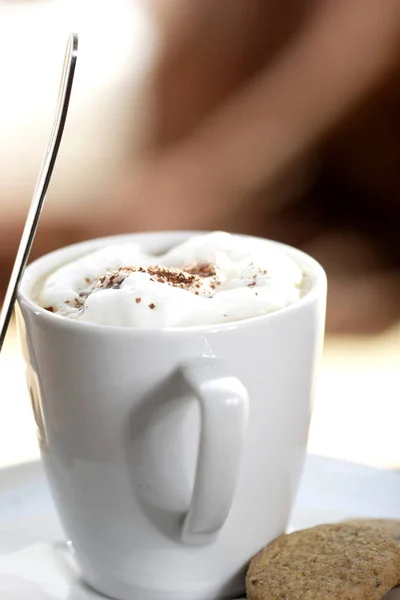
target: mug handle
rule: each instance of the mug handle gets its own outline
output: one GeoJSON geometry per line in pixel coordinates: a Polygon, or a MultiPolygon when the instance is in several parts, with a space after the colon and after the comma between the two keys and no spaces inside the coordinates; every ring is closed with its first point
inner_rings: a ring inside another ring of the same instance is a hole
{"type": "Polygon", "coordinates": [[[249,407],[248,395],[246,389],[238,378],[229,374],[220,363],[213,359],[200,359],[182,366],[182,373],[185,380],[199,401],[201,414],[201,427],[195,481],[189,508],[184,520],[182,531],[182,541],[188,544],[210,544],[217,536],[228,516],[233,502],[243,448],[249,407]]]}

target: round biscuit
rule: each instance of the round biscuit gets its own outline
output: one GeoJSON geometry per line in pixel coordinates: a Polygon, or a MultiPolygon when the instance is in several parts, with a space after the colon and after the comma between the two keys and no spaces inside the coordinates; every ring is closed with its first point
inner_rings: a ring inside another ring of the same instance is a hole
{"type": "Polygon", "coordinates": [[[250,564],[246,579],[247,594],[250,600],[381,600],[385,593],[395,586],[400,577],[400,548],[390,536],[379,528],[355,524],[342,523],[338,524],[322,525],[279,537],[254,557],[250,564]]]}

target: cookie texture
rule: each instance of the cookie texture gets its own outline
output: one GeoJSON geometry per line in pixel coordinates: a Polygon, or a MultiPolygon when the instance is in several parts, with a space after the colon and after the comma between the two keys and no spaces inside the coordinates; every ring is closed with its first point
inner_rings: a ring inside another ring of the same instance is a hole
{"type": "MultiPolygon", "coordinates": [[[[353,519],[346,522],[358,526],[367,526],[377,528],[384,532],[397,542],[396,543],[400,546],[400,520],[390,519],[353,519]]],[[[395,586],[400,586],[400,573],[399,578],[395,586]]]]}
{"type": "Polygon", "coordinates": [[[348,524],[352,524],[358,526],[367,526],[377,528],[386,533],[392,538],[400,545],[400,520],[390,519],[353,519],[346,522],[348,524]]]}
{"type": "Polygon", "coordinates": [[[385,593],[395,586],[400,576],[400,547],[387,533],[376,527],[347,523],[341,524],[323,525],[281,536],[260,552],[251,561],[246,580],[247,593],[250,600],[381,600],[385,593]]]}

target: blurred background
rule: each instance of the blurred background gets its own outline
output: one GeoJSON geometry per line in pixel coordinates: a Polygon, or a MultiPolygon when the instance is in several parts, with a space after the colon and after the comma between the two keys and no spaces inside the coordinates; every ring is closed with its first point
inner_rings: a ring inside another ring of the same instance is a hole
{"type": "MultiPolygon", "coordinates": [[[[298,246],[315,256],[328,271],[329,289],[326,344],[310,439],[310,451],[382,467],[400,466],[400,446],[398,440],[400,368],[400,2],[393,0],[235,0],[0,0],[0,297],[4,293],[51,126],[66,40],[71,30],[79,32],[80,52],[67,127],[33,251],[35,257],[63,245],[102,235],[156,229],[221,229],[264,236],[298,246]]],[[[0,465],[36,458],[35,436],[14,327],[0,360],[0,465]]]]}

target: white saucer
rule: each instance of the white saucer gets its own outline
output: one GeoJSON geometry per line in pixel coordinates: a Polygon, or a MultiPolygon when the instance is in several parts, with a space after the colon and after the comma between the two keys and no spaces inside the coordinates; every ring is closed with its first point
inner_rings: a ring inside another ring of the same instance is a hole
{"type": "MultiPolygon", "coordinates": [[[[78,571],[63,539],[63,535],[57,518],[40,463],[35,462],[0,471],[0,600],[98,600],[102,597],[87,589],[81,584],[78,571]]],[[[400,518],[400,474],[392,471],[381,471],[336,460],[310,456],[307,461],[302,483],[292,518],[290,529],[298,529],[325,522],[332,522],[354,517],[371,517],[400,518]]],[[[385,600],[400,600],[400,588],[386,596],[385,600]]]]}

